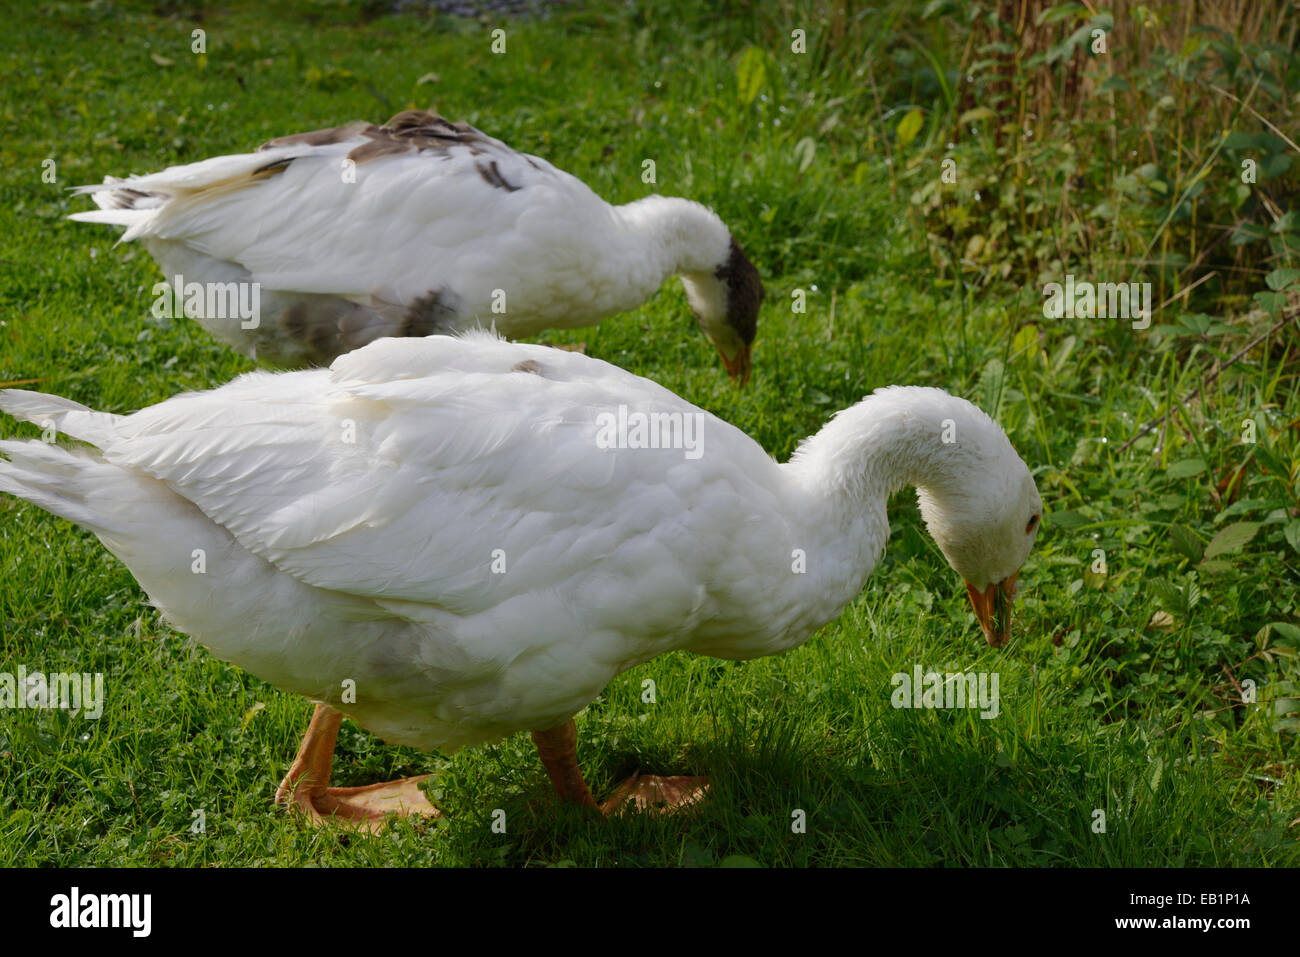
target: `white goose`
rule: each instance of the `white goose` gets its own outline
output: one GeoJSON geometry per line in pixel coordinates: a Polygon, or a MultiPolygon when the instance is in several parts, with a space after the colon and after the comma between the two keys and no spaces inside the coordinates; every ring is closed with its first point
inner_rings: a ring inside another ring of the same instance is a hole
{"type": "Polygon", "coordinates": [[[223,342],[253,358],[287,366],[326,365],[339,355],[385,336],[423,336],[488,326],[513,339],[548,329],[584,326],[640,305],[672,274],[681,275],[691,308],[734,379],[745,382],[763,289],[758,274],[717,214],[694,201],[656,196],[612,207],[578,179],[535,156],[519,153],[474,128],[424,111],[404,111],[380,127],[361,123],[274,139],[251,153],[224,156],[84,188],[102,209],[73,215],[74,220],[127,226],[123,241],[140,239],[178,290],[193,281],[201,294],[185,293],[186,311],[223,342]]]}
{"type": "MultiPolygon", "coordinates": [[[[999,427],[973,404],[934,388],[883,388],[837,416],[781,466],[745,434],[651,382],[591,357],[475,334],[380,340],[314,371],[249,373],[215,390],[180,395],[127,416],[93,411],[64,398],[17,390],[0,391],[0,410],[94,445],[74,450],[36,440],[0,442],[0,489],[90,529],[125,563],[169,620],[223,658],[320,704],[280,793],[317,821],[334,814],[372,824],[387,810],[435,814],[413,779],[357,789],[327,788],[340,711],[391,742],[448,751],[530,729],[560,797],[593,805],[576,760],[573,718],[617,673],[675,648],[733,660],[769,655],[798,646],[856,596],[882,554],[888,533],[886,499],[903,485],[917,486],[923,520],[966,585],[989,643],[1005,641],[1016,576],[1035,539],[1042,503],[1029,471],[999,427]],[[206,574],[191,573],[196,549],[206,556],[206,574]],[[342,698],[347,681],[355,682],[355,703],[342,698]]],[[[686,802],[699,797],[701,780],[642,777],[622,787],[618,800],[686,802]]]]}

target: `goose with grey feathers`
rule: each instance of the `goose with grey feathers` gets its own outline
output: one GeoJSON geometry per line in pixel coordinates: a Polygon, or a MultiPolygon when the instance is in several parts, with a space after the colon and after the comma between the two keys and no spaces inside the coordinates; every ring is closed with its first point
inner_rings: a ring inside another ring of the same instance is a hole
{"type": "Polygon", "coordinates": [[[424,111],[407,110],[380,126],[362,122],[274,139],[250,153],[228,155],[81,188],[101,207],[71,219],[126,226],[122,241],[141,240],[178,292],[193,282],[208,294],[185,295],[185,311],[223,342],[252,358],[288,367],[323,365],[378,338],[423,336],[492,327],[508,338],[528,337],[547,329],[585,326],[642,304],[670,275],[680,275],[697,322],[735,380],[746,381],[763,289],[758,273],[718,215],[697,202],[655,195],[617,207],[605,202],[581,180],[464,124],[424,111]]]}

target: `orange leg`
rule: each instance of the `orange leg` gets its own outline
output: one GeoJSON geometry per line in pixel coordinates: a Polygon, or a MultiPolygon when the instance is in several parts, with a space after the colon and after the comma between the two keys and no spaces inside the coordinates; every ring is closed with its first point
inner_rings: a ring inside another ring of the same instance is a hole
{"type": "Polygon", "coordinates": [[[342,718],[339,712],[323,704],[318,704],[294,761],[276,793],[276,804],[294,807],[305,814],[311,825],[322,826],[331,822],[378,831],[389,814],[436,817],[440,814],[418,787],[429,775],[414,777],[362,787],[332,788],[328,786],[336,740],[342,718]]]}
{"type": "Polygon", "coordinates": [[[597,807],[607,816],[630,805],[641,811],[670,812],[694,804],[703,798],[709,786],[708,778],[685,776],[664,777],[651,775],[635,774],[620,786],[611,798],[599,805],[592,796],[578,766],[576,751],[576,726],[572,718],[566,724],[549,730],[531,732],[540,757],[561,800],[589,807],[597,807]]]}
{"type": "Polygon", "coordinates": [[[546,731],[532,731],[532,737],[542,761],[561,800],[589,807],[597,806],[583,778],[577,762],[576,749],[576,725],[571,718],[566,724],[546,731]]]}

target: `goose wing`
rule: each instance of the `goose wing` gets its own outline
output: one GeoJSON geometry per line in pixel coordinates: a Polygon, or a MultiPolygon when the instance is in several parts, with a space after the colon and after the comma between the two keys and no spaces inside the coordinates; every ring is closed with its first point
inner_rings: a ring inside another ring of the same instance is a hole
{"type": "Polygon", "coordinates": [[[526,593],[561,588],[574,575],[605,568],[627,586],[654,590],[656,576],[671,575],[678,590],[698,587],[685,578],[710,566],[709,549],[727,547],[725,530],[744,522],[741,513],[774,479],[775,463],[747,436],[653,383],[593,358],[474,333],[463,338],[385,339],[336,360],[331,369],[279,374],[252,372],[214,391],[177,397],[122,419],[104,453],[109,460],[159,478],[228,530],[248,549],[308,584],[356,595],[428,603],[466,614],[526,593]],[[698,456],[688,448],[602,449],[601,429],[617,418],[620,404],[633,412],[682,416],[683,427],[698,429],[698,456]]]}
{"type": "Polygon", "coordinates": [[[345,296],[406,305],[470,272],[509,266],[521,234],[584,202],[601,202],[583,182],[536,157],[522,154],[465,123],[456,123],[424,111],[405,111],[382,126],[360,123],[274,139],[253,153],[225,156],[85,188],[101,210],[73,215],[72,219],[127,225],[124,240],[143,238],[180,242],[201,255],[240,266],[266,289],[345,296]]]}

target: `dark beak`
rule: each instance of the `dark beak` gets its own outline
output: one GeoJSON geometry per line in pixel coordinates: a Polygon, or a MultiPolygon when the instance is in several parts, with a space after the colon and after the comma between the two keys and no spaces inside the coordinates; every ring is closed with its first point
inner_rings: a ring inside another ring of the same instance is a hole
{"type": "Polygon", "coordinates": [[[734,358],[730,359],[719,348],[718,352],[725,368],[732,380],[736,382],[738,386],[743,387],[748,380],[751,372],[751,353],[750,346],[746,345],[734,358]]]}
{"type": "Polygon", "coordinates": [[[1001,647],[1009,639],[1011,619],[1011,609],[1015,593],[1016,573],[999,583],[993,583],[982,591],[967,582],[966,586],[969,597],[988,644],[992,647],[1001,647]]]}

